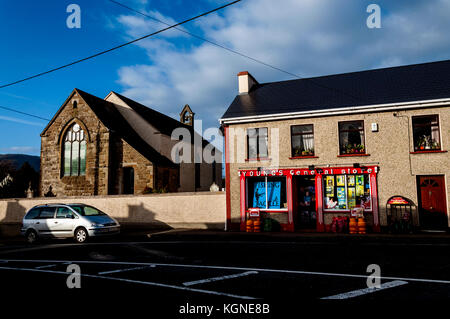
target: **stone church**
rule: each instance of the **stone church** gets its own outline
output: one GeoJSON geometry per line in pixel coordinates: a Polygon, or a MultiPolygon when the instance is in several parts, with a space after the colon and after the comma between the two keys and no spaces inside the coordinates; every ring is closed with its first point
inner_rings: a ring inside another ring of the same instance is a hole
{"type": "MultiPolygon", "coordinates": [[[[171,153],[173,146],[180,141],[171,139],[172,131],[177,128],[186,128],[192,135],[189,145],[193,153],[198,152],[195,147],[203,149],[209,144],[200,137],[200,146],[194,145],[194,114],[188,105],[183,108],[178,121],[115,92],[110,92],[104,100],[100,98],[75,88],[41,133],[41,196],[79,196],[152,193],[150,192],[207,191],[213,183],[221,185],[222,173],[221,160],[208,163],[204,160],[198,163],[177,163],[172,160],[171,153]]],[[[219,150],[213,149],[219,159],[222,155],[219,150]]]]}

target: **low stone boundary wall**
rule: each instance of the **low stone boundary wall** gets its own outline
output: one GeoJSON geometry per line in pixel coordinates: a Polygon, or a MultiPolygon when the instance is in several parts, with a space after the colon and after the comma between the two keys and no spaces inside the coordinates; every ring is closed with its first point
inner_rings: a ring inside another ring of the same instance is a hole
{"type": "Polygon", "coordinates": [[[134,225],[141,227],[216,229],[224,229],[226,217],[226,201],[224,192],[191,192],[187,193],[153,194],[145,195],[121,195],[51,198],[13,199],[0,200],[0,226],[5,234],[5,229],[10,229],[9,234],[12,229],[16,230],[27,210],[37,205],[56,203],[82,203],[94,206],[115,218],[123,225],[134,225]]]}

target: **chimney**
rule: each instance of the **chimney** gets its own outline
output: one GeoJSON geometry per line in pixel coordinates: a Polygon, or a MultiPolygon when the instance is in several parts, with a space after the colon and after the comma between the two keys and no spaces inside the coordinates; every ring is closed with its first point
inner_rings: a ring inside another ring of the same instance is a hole
{"type": "Polygon", "coordinates": [[[258,83],[251,74],[247,71],[243,71],[237,74],[238,78],[239,94],[248,94],[254,85],[258,85],[258,83]]]}

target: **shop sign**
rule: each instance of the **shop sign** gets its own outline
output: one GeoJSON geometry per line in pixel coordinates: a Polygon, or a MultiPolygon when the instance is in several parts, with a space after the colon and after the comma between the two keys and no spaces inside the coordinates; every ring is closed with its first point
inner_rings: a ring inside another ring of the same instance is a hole
{"type": "Polygon", "coordinates": [[[403,197],[401,196],[394,196],[396,197],[392,197],[387,203],[387,204],[396,205],[408,205],[409,203],[409,201],[403,197]]]}
{"type": "Polygon", "coordinates": [[[317,168],[312,170],[308,169],[265,169],[265,168],[257,170],[239,170],[239,176],[252,177],[277,176],[313,176],[317,174],[330,175],[336,175],[359,174],[368,174],[377,173],[378,169],[375,165],[370,167],[361,167],[357,168],[349,167],[325,168],[317,168]]]}
{"type": "Polygon", "coordinates": [[[248,209],[249,213],[249,217],[258,217],[259,219],[260,215],[260,208],[250,208],[248,209]]]}

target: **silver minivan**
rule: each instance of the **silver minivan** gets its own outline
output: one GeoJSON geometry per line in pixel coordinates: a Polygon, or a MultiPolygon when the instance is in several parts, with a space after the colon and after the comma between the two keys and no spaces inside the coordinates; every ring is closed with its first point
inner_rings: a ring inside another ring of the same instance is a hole
{"type": "Polygon", "coordinates": [[[95,207],[83,204],[49,204],[47,205],[39,205],[32,208],[28,211],[24,217],[21,232],[26,238],[29,243],[33,243],[40,238],[68,238],[73,237],[78,243],[83,243],[90,237],[119,234],[120,230],[120,225],[117,221],[95,207]]]}

